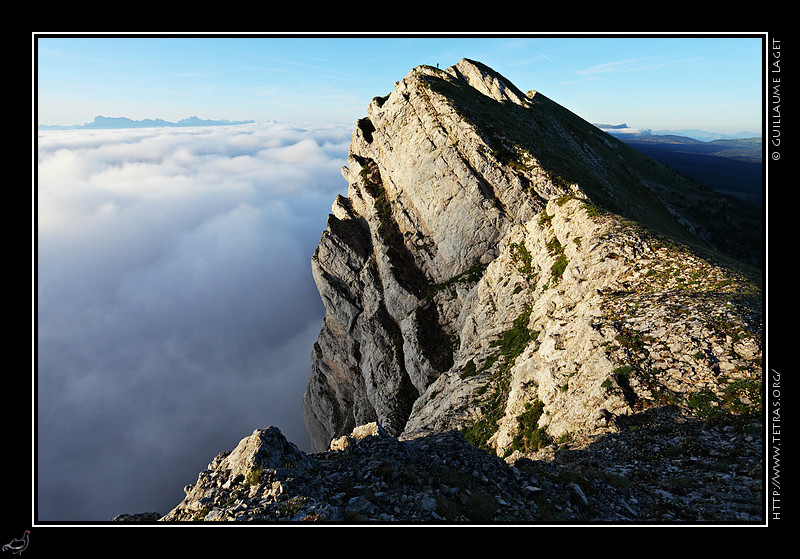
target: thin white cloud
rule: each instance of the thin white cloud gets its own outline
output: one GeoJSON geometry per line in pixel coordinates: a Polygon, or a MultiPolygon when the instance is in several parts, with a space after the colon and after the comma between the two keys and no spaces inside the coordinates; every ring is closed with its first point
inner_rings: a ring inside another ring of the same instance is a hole
{"type": "Polygon", "coordinates": [[[595,65],[577,72],[580,75],[588,76],[602,74],[614,74],[647,71],[667,66],[667,62],[658,61],[648,58],[632,58],[630,59],[618,60],[595,65]]]}
{"type": "Polygon", "coordinates": [[[509,67],[517,67],[526,65],[544,60],[549,63],[554,64],[556,63],[556,59],[554,56],[540,52],[536,52],[536,56],[530,57],[520,60],[515,61],[508,64],[509,67]]]}

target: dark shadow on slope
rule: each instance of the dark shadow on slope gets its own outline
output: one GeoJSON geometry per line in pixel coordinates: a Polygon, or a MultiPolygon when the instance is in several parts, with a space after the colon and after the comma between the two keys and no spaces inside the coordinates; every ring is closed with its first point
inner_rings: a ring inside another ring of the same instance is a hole
{"type": "Polygon", "coordinates": [[[582,449],[561,445],[554,452],[551,460],[532,460],[524,457],[513,465],[524,474],[538,481],[541,491],[535,495],[543,521],[566,523],[642,523],[646,524],[723,522],[737,524],[764,524],[764,457],[763,424],[759,415],[723,416],[703,420],[681,414],[675,407],[666,406],[649,409],[629,416],[620,416],[614,419],[620,431],[606,435],[582,449]],[[576,498],[576,485],[582,498],[576,498]]]}
{"type": "Polygon", "coordinates": [[[763,260],[763,230],[761,214],[749,206],[723,196],[647,156],[594,126],[540,93],[534,93],[529,97],[530,107],[524,107],[511,103],[501,103],[480,93],[465,82],[442,73],[441,77],[429,75],[422,79],[429,87],[450,99],[459,115],[471,123],[493,151],[499,154],[513,154],[517,146],[535,157],[555,185],[578,184],[598,207],[639,223],[653,231],[708,252],[716,250],[750,265],[759,265],[763,260]],[[692,223],[694,230],[686,225],[692,223]]]}

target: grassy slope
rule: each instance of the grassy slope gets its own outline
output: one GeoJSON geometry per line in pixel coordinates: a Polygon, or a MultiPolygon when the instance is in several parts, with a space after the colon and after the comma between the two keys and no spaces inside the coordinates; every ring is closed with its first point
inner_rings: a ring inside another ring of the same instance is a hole
{"type": "Polygon", "coordinates": [[[510,103],[500,103],[478,92],[461,81],[441,72],[423,78],[430,88],[448,97],[458,112],[476,127],[496,154],[505,154],[510,161],[520,148],[535,157],[554,182],[579,185],[595,204],[603,209],[635,221],[654,232],[684,243],[731,264],[730,257],[746,265],[752,275],[758,275],[757,265],[763,261],[760,213],[727,198],[660,163],[592,125],[540,93],[528,95],[532,105],[526,108],[510,103]],[[676,211],[687,221],[695,225],[702,235],[695,234],[674,216],[676,211]]]}

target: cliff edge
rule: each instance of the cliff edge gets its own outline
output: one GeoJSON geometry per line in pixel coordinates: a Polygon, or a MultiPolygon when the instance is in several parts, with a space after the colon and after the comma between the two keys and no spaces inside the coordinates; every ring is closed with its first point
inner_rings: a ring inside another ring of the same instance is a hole
{"type": "Polygon", "coordinates": [[[715,520],[756,522],[763,519],[762,427],[762,295],[760,286],[758,220],[731,202],[634,150],[534,90],[525,94],[494,70],[466,58],[444,70],[423,65],[410,71],[387,96],[374,98],[354,129],[344,174],[349,193],[336,199],[312,261],[313,274],[326,310],[302,407],[315,452],[301,453],[273,428],[257,430],[230,453],[221,453],[186,491],[186,499],[161,520],[474,521],[486,522],[715,520]]]}
{"type": "Polygon", "coordinates": [[[362,423],[377,422],[395,437],[450,428],[465,430],[502,456],[519,445],[519,419],[528,407],[542,408],[536,424],[554,438],[592,436],[614,428],[615,419],[657,404],[679,404],[700,396],[721,399],[732,385],[751,387],[760,380],[760,289],[747,275],[732,268],[715,240],[728,235],[708,227],[710,213],[728,210],[724,199],[645,157],[535,91],[524,94],[491,69],[465,59],[445,70],[422,66],[411,71],[388,96],[374,99],[354,130],[346,169],[349,196],[337,198],[311,265],[327,314],[313,353],[313,370],[303,402],[307,424],[317,451],[362,423]]]}

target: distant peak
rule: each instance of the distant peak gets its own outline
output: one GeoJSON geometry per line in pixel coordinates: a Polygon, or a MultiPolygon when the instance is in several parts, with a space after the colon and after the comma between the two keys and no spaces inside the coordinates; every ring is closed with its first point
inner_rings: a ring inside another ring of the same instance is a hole
{"type": "Polygon", "coordinates": [[[618,125],[610,124],[595,124],[598,128],[605,129],[627,129],[628,127],[629,126],[625,123],[621,123],[623,124],[616,124],[618,125]]]}

